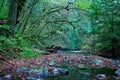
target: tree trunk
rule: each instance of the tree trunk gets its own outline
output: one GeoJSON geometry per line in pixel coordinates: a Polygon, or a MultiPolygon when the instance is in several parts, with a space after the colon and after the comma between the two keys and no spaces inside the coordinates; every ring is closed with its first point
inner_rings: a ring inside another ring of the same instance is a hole
{"type": "Polygon", "coordinates": [[[14,28],[16,24],[16,20],[17,12],[18,0],[10,0],[9,10],[8,17],[8,24],[10,27],[10,28],[11,34],[10,32],[11,37],[14,37],[14,28]]]}

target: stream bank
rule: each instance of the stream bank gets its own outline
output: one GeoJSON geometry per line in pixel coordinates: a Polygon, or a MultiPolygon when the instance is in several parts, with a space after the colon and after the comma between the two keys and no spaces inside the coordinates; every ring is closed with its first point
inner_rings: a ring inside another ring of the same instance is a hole
{"type": "MultiPolygon", "coordinates": [[[[1,80],[3,79],[1,78],[11,77],[11,78],[13,77],[14,79],[19,78],[23,80],[43,80],[41,79],[50,80],[87,80],[88,77],[88,80],[92,80],[96,78],[97,77],[102,76],[107,77],[107,80],[115,80],[114,76],[115,71],[120,69],[120,62],[115,60],[109,59],[94,55],[78,54],[70,53],[51,53],[53,54],[46,55],[42,55],[38,57],[36,57],[29,59],[17,59],[9,60],[9,63],[5,62],[2,62],[1,65],[0,70],[1,80]],[[47,77],[36,77],[38,74],[39,72],[39,75],[45,76],[47,77]],[[31,73],[32,75],[29,74],[31,73]],[[36,76],[35,74],[36,72],[36,76]],[[113,77],[114,79],[112,79],[113,77]]],[[[12,78],[11,80],[13,80],[12,78]]]]}

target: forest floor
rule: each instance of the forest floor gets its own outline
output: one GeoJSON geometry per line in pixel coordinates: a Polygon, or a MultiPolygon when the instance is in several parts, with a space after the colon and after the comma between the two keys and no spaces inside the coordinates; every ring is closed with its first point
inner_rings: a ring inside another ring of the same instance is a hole
{"type": "MultiPolygon", "coordinates": [[[[109,59],[94,55],[77,54],[72,53],[68,54],[62,53],[52,53],[48,55],[43,55],[36,57],[35,57],[28,59],[16,59],[4,61],[0,62],[0,75],[4,74],[2,73],[7,74],[16,74],[17,70],[19,72],[21,72],[25,69],[21,69],[20,67],[21,71],[19,71],[18,67],[23,66],[29,69],[30,69],[37,66],[38,67],[51,70],[54,70],[55,67],[58,66],[62,65],[70,67],[71,66],[75,66],[77,71],[78,68],[84,68],[84,65],[89,67],[93,67],[98,68],[106,67],[114,69],[119,69],[120,67],[120,61],[109,59]]],[[[24,73],[20,73],[22,74],[24,73]]]]}

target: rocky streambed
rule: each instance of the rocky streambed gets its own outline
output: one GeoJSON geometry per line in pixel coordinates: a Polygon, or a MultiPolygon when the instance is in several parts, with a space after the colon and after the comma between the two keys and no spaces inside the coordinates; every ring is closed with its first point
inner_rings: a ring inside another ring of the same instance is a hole
{"type": "Polygon", "coordinates": [[[44,55],[37,57],[36,57],[29,59],[16,59],[10,60],[7,62],[1,62],[0,65],[0,80],[94,80],[92,79],[101,80],[120,80],[120,61],[118,60],[114,60],[105,58],[98,56],[92,55],[76,54],[72,53],[68,54],[62,53],[58,53],[54,54],[55,53],[48,55],[44,55]]]}

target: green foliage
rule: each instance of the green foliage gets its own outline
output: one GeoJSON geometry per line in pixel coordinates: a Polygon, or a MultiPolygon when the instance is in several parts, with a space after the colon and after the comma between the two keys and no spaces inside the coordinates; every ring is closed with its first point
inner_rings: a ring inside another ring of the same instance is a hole
{"type": "Polygon", "coordinates": [[[19,53],[19,58],[25,58],[26,59],[38,56],[40,56],[40,53],[36,52],[34,52],[31,50],[24,50],[24,51],[19,53]]]}
{"type": "MultiPolygon", "coordinates": [[[[20,52],[20,56],[24,57],[25,58],[38,55],[38,51],[34,53],[32,49],[31,44],[38,48],[46,46],[57,45],[59,46],[73,49],[80,48],[85,52],[93,53],[102,52],[107,52],[120,53],[120,36],[119,38],[120,32],[119,21],[120,19],[118,15],[119,15],[119,5],[118,5],[120,2],[117,0],[110,1],[106,0],[97,0],[93,2],[94,1],[88,0],[39,0],[28,0],[24,3],[24,7],[22,4],[22,9],[20,13],[18,18],[19,22],[15,28],[15,32],[18,34],[15,34],[15,38],[5,38],[11,34],[8,26],[4,25],[0,27],[0,35],[4,42],[0,44],[1,48],[8,48],[13,49],[17,47],[18,48],[22,48],[23,52],[20,52]],[[5,36],[7,36],[6,37],[2,37],[5,36]],[[116,7],[115,9],[113,8],[116,7]]],[[[6,0],[4,2],[5,11],[7,10],[7,5],[6,0]]],[[[5,13],[4,11],[2,11],[0,16],[4,16],[5,18],[5,15],[1,15],[5,13]]],[[[3,4],[1,0],[0,5],[3,4]]]]}
{"type": "Polygon", "coordinates": [[[0,25],[0,28],[9,29],[9,26],[7,25],[0,25]]]}
{"type": "Polygon", "coordinates": [[[88,0],[77,0],[74,5],[81,9],[85,10],[89,9],[92,3],[88,0]]]}
{"type": "Polygon", "coordinates": [[[91,26],[92,30],[91,34],[94,35],[93,45],[95,49],[95,51],[98,51],[108,53],[108,52],[113,54],[114,56],[119,54],[120,52],[120,44],[119,46],[120,41],[119,39],[120,37],[118,37],[120,34],[119,30],[120,30],[119,24],[118,21],[119,23],[119,18],[118,13],[119,15],[119,8],[117,7],[120,7],[119,5],[119,1],[115,0],[111,1],[105,0],[98,0],[100,1],[92,2],[92,3],[90,11],[91,22],[91,26]],[[116,14],[114,13],[117,12],[116,14]],[[115,7],[117,8],[114,8],[115,7]]]}
{"type": "Polygon", "coordinates": [[[3,18],[1,19],[6,18],[8,18],[8,12],[9,6],[8,8],[9,5],[8,0],[0,0],[0,19],[3,18]]]}
{"type": "Polygon", "coordinates": [[[29,58],[33,57],[38,56],[41,54],[37,52],[32,50],[32,45],[22,37],[22,35],[17,33],[17,35],[16,33],[14,38],[2,36],[0,36],[0,50],[2,53],[1,54],[7,58],[29,58]]]}
{"type": "Polygon", "coordinates": [[[1,43],[0,49],[1,49],[14,48],[12,47],[16,46],[16,41],[13,39],[2,36],[0,36],[1,40],[0,38],[1,42],[0,45],[1,43]]]}
{"type": "MultiPolygon", "coordinates": [[[[47,1],[49,0],[39,0],[38,2],[32,1],[33,2],[26,1],[25,5],[26,4],[20,14],[19,19],[20,23],[18,24],[16,28],[16,32],[18,32],[18,31],[24,36],[26,40],[30,41],[32,43],[40,43],[39,45],[43,47],[44,46],[48,46],[53,44],[62,46],[70,48],[80,48],[81,44],[81,34],[82,32],[80,31],[81,27],[81,24],[84,22],[80,20],[83,18],[84,14],[85,13],[81,11],[77,9],[74,9],[72,3],[75,4],[74,1],[66,0],[62,0],[55,2],[54,1],[56,0],[47,1]],[[29,7],[29,8],[26,7],[30,6],[29,7]],[[82,12],[82,14],[80,13],[82,12]]],[[[86,25],[85,22],[82,26],[86,25]]]]}
{"type": "Polygon", "coordinates": [[[10,32],[9,27],[8,25],[0,25],[0,36],[10,36],[10,34],[11,30],[10,32]]]}

